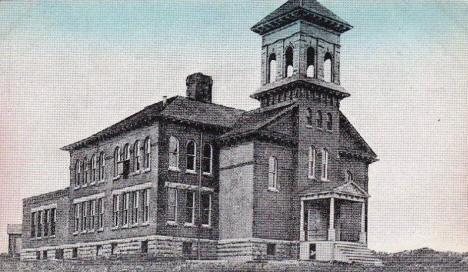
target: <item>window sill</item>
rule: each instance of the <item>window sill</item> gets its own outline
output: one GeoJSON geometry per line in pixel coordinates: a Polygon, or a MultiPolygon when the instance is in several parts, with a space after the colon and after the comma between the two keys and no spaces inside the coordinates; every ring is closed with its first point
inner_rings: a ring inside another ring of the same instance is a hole
{"type": "Polygon", "coordinates": [[[178,168],[173,167],[169,167],[168,169],[169,171],[180,172],[180,169],[178,168]]]}
{"type": "Polygon", "coordinates": [[[130,228],[136,228],[140,226],[138,223],[137,223],[130,225],[129,229],[130,228]]]}
{"type": "Polygon", "coordinates": [[[212,173],[204,172],[203,171],[203,175],[206,176],[212,177],[212,173]]]}
{"type": "Polygon", "coordinates": [[[147,168],[147,169],[142,170],[142,173],[146,173],[151,171],[151,168],[147,168]]]}
{"type": "Polygon", "coordinates": [[[114,231],[119,229],[119,226],[114,226],[116,227],[112,227],[111,230],[114,231]]]}
{"type": "Polygon", "coordinates": [[[98,233],[101,232],[105,231],[103,230],[105,229],[101,228],[97,230],[98,233]]]}
{"type": "Polygon", "coordinates": [[[150,225],[150,223],[148,222],[144,222],[146,223],[143,223],[139,226],[145,227],[150,225]]]}
{"type": "Polygon", "coordinates": [[[113,181],[115,181],[121,178],[121,175],[120,175],[113,177],[113,181]]]}
{"type": "Polygon", "coordinates": [[[95,184],[99,184],[97,185],[105,183],[106,181],[107,180],[103,179],[99,181],[95,184]]]}
{"type": "Polygon", "coordinates": [[[133,172],[128,175],[130,176],[133,177],[131,176],[136,176],[140,174],[141,174],[140,170],[133,172]]]}
{"type": "Polygon", "coordinates": [[[198,173],[194,170],[186,170],[186,173],[189,174],[196,174],[198,173]]]}
{"type": "Polygon", "coordinates": [[[312,129],[315,127],[312,125],[306,125],[306,128],[312,129]]]}
{"type": "Polygon", "coordinates": [[[73,232],[73,235],[76,236],[80,233],[78,232],[73,232]]]}
{"type": "Polygon", "coordinates": [[[178,226],[178,223],[174,221],[168,221],[167,220],[166,225],[173,226],[178,226]]]}
{"type": "Polygon", "coordinates": [[[331,180],[322,178],[321,177],[320,181],[325,182],[331,182],[331,180]]]}
{"type": "Polygon", "coordinates": [[[98,184],[96,183],[98,182],[94,181],[89,184],[90,186],[98,184]]]}
{"type": "Polygon", "coordinates": [[[128,229],[129,227],[129,225],[127,224],[125,225],[124,225],[120,228],[123,229],[128,229]]]}
{"type": "Polygon", "coordinates": [[[317,130],[322,131],[323,131],[323,128],[317,127],[317,130]]]}
{"type": "Polygon", "coordinates": [[[270,187],[269,189],[268,187],[268,191],[277,193],[280,191],[276,188],[274,188],[270,187]]]}
{"type": "Polygon", "coordinates": [[[88,186],[88,184],[84,184],[83,186],[82,184],[82,188],[87,188],[88,186]]]}
{"type": "Polygon", "coordinates": [[[74,187],[74,190],[78,190],[82,187],[81,186],[78,186],[74,187]]]}
{"type": "Polygon", "coordinates": [[[210,225],[202,225],[201,227],[205,229],[210,229],[213,227],[210,225]]]}
{"type": "Polygon", "coordinates": [[[185,223],[184,226],[187,227],[196,227],[196,225],[192,223],[185,223]]]}
{"type": "Polygon", "coordinates": [[[315,176],[308,176],[308,179],[311,180],[316,181],[317,180],[315,176]]]}

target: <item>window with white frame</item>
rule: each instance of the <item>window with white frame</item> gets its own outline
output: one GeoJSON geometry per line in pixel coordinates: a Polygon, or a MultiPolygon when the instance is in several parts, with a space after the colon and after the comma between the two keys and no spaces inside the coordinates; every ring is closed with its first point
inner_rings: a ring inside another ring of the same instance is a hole
{"type": "Polygon", "coordinates": [[[309,148],[308,165],[308,177],[311,179],[315,178],[316,159],[316,150],[314,146],[310,146],[309,148]]]}
{"type": "Polygon", "coordinates": [[[307,111],[307,125],[309,126],[313,126],[314,122],[313,114],[313,110],[310,108],[308,108],[307,111]]]}
{"type": "Polygon", "coordinates": [[[86,206],[84,202],[80,204],[80,230],[83,231],[86,229],[86,206]]]}
{"type": "Polygon", "coordinates": [[[145,169],[150,169],[151,153],[151,142],[150,138],[148,138],[145,140],[144,147],[144,165],[145,169]]]}
{"type": "Polygon", "coordinates": [[[102,151],[100,154],[99,163],[99,180],[103,181],[105,178],[105,155],[102,151]]]}
{"type": "Polygon", "coordinates": [[[328,131],[332,131],[333,127],[333,118],[331,113],[327,113],[327,129],[328,131]]]}
{"type": "Polygon", "coordinates": [[[50,235],[53,236],[55,235],[56,225],[56,208],[52,208],[50,211],[50,235]]]}
{"type": "Polygon", "coordinates": [[[316,118],[316,124],[318,128],[322,128],[323,126],[323,116],[321,111],[319,111],[321,110],[317,111],[316,118]]]}
{"type": "Polygon", "coordinates": [[[135,172],[140,170],[141,166],[141,157],[140,142],[138,139],[134,144],[134,154],[133,152],[134,157],[133,164],[133,169],[135,172]]]}
{"type": "Polygon", "coordinates": [[[144,191],[143,189],[143,222],[146,223],[149,221],[149,189],[145,189],[144,191]]]}
{"type": "Polygon", "coordinates": [[[322,161],[321,174],[321,178],[322,180],[327,181],[328,179],[328,169],[329,157],[329,153],[327,149],[323,149],[322,152],[322,161]]]}
{"type": "Polygon", "coordinates": [[[122,226],[128,226],[129,218],[129,193],[126,193],[122,194],[122,226]]]}
{"type": "Polygon", "coordinates": [[[76,203],[74,206],[74,232],[79,232],[80,228],[80,203],[76,203]]]}
{"type": "Polygon", "coordinates": [[[168,196],[167,215],[167,221],[170,222],[176,222],[177,220],[177,189],[175,188],[168,188],[167,191],[168,196]]]}
{"type": "Polygon", "coordinates": [[[211,226],[212,203],[212,198],[211,194],[209,194],[203,193],[205,194],[201,194],[201,224],[204,226],[211,226]]]}
{"type": "Polygon", "coordinates": [[[119,199],[119,195],[115,194],[117,195],[113,195],[113,227],[118,227],[119,225],[119,205],[120,207],[119,199]]]}
{"type": "Polygon", "coordinates": [[[83,224],[82,230],[87,230],[88,228],[88,224],[89,220],[88,215],[89,217],[89,207],[88,202],[82,202],[83,218],[83,224]]]}
{"type": "Polygon", "coordinates": [[[213,158],[213,149],[211,144],[205,143],[203,147],[203,158],[202,163],[203,173],[206,174],[212,174],[213,158]]]}
{"type": "Polygon", "coordinates": [[[88,183],[89,173],[89,163],[85,157],[83,164],[84,162],[84,168],[83,181],[83,185],[85,185],[85,187],[88,183]]]}
{"type": "Polygon", "coordinates": [[[42,211],[38,211],[37,214],[37,237],[41,237],[42,235],[42,227],[43,229],[42,222],[43,218],[42,213],[42,211]]]}
{"type": "Polygon", "coordinates": [[[195,192],[193,191],[187,191],[186,194],[186,212],[185,221],[187,224],[194,225],[195,223],[195,192]]]}
{"type": "Polygon", "coordinates": [[[78,159],[76,162],[75,171],[75,187],[79,187],[80,186],[81,174],[81,163],[78,159]]]}
{"type": "Polygon", "coordinates": [[[121,161],[121,156],[120,147],[116,147],[114,151],[114,177],[116,177],[120,175],[119,169],[119,165],[121,161]]]}
{"type": "Polygon", "coordinates": [[[97,201],[98,217],[97,223],[98,227],[98,229],[103,229],[104,224],[103,220],[104,218],[104,200],[103,198],[99,198],[97,201]]]}
{"type": "Polygon", "coordinates": [[[96,155],[93,155],[91,161],[92,166],[91,169],[91,183],[94,183],[98,178],[97,173],[98,169],[97,167],[98,161],[97,161],[98,159],[96,155]]]}
{"type": "Polygon", "coordinates": [[[187,172],[195,172],[196,170],[196,144],[194,141],[190,140],[189,140],[187,144],[186,151],[186,166],[187,172]]]}
{"type": "Polygon", "coordinates": [[[178,139],[172,136],[171,136],[169,140],[169,169],[178,170],[179,168],[179,143],[178,139]]]}
{"type": "Polygon", "coordinates": [[[44,210],[43,213],[43,219],[44,233],[44,237],[47,237],[49,234],[49,210],[44,210]]]}
{"type": "Polygon", "coordinates": [[[133,225],[138,224],[138,220],[139,202],[139,193],[138,191],[134,191],[133,193],[132,191],[132,207],[131,224],[133,225]]]}
{"type": "Polygon", "coordinates": [[[276,190],[277,188],[277,161],[276,157],[272,156],[269,159],[268,178],[268,188],[276,190]]]}
{"type": "Polygon", "coordinates": [[[345,181],[348,182],[353,182],[353,173],[352,175],[351,171],[347,170],[345,173],[345,181]]]}
{"type": "Polygon", "coordinates": [[[32,238],[36,237],[36,212],[32,212],[31,215],[30,233],[30,237],[32,238]]]}

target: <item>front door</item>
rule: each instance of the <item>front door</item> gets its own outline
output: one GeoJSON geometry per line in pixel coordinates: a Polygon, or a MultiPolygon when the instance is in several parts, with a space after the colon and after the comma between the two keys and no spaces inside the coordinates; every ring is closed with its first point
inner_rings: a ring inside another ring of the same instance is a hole
{"type": "Polygon", "coordinates": [[[321,240],[326,239],[326,232],[324,232],[323,227],[322,217],[320,213],[320,210],[316,209],[309,209],[308,212],[308,232],[307,234],[308,240],[321,240]],[[324,236],[325,233],[325,238],[324,236]]]}

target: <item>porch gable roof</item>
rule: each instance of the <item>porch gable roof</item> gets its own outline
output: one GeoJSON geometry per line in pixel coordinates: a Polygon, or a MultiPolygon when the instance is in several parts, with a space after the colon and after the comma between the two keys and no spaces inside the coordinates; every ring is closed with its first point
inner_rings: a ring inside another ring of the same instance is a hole
{"type": "Polygon", "coordinates": [[[371,196],[367,192],[354,182],[343,183],[329,182],[321,182],[316,184],[311,188],[306,189],[299,193],[300,197],[307,197],[326,198],[331,197],[334,195],[339,195],[350,196],[360,198],[368,198],[371,196]]]}

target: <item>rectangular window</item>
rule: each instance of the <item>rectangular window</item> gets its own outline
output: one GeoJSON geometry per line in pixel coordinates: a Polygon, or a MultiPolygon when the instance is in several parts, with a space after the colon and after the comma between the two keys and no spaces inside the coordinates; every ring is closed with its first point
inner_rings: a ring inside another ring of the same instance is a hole
{"type": "Polygon", "coordinates": [[[269,162],[268,179],[268,188],[271,189],[277,189],[277,159],[273,156],[269,158],[269,162]]]}
{"type": "Polygon", "coordinates": [[[64,250],[62,249],[56,249],[55,254],[55,259],[59,260],[63,259],[64,255],[64,250]]]}
{"type": "Polygon", "coordinates": [[[113,195],[113,227],[118,227],[119,223],[119,195],[113,195]]]}
{"type": "Polygon", "coordinates": [[[44,210],[43,213],[44,216],[43,217],[44,233],[44,237],[47,237],[49,234],[49,210],[44,210]]]}
{"type": "Polygon", "coordinates": [[[72,253],[72,258],[77,258],[78,256],[78,249],[77,248],[73,248],[72,253]]]}
{"type": "Polygon", "coordinates": [[[96,212],[96,200],[92,200],[89,202],[90,208],[90,213],[88,227],[89,230],[94,230],[95,226],[96,212]]]}
{"type": "Polygon", "coordinates": [[[80,203],[78,203],[74,205],[74,212],[75,218],[74,216],[75,220],[74,231],[77,232],[78,232],[80,228],[79,229],[80,223],[80,203]]]}
{"type": "Polygon", "coordinates": [[[56,217],[56,209],[54,208],[53,207],[50,211],[50,235],[53,236],[55,235],[56,217]]]}
{"type": "Polygon", "coordinates": [[[144,191],[143,189],[143,222],[146,223],[149,221],[149,189],[145,189],[144,191]]]}
{"type": "Polygon", "coordinates": [[[201,197],[201,224],[205,226],[211,226],[212,202],[211,204],[211,194],[202,194],[201,197]]]}
{"type": "Polygon", "coordinates": [[[311,179],[315,178],[316,157],[316,152],[315,147],[311,146],[309,148],[309,152],[308,169],[308,177],[311,179]]]}
{"type": "Polygon", "coordinates": [[[194,210],[195,204],[195,192],[193,192],[187,191],[186,196],[186,211],[185,222],[193,225],[194,223],[195,225],[195,208],[194,210]]]}
{"type": "Polygon", "coordinates": [[[117,244],[118,243],[111,243],[111,255],[115,255],[116,254],[117,244]]]}
{"type": "Polygon", "coordinates": [[[187,257],[191,257],[192,253],[192,243],[190,242],[183,242],[182,247],[182,254],[187,257]]]}
{"type": "Polygon", "coordinates": [[[322,158],[321,179],[325,181],[329,180],[328,179],[328,168],[329,154],[327,150],[325,148],[322,152],[322,158]]]}
{"type": "Polygon", "coordinates": [[[37,217],[37,237],[41,237],[42,235],[42,224],[43,220],[42,211],[38,211],[37,214],[38,214],[37,217]]]}
{"type": "Polygon", "coordinates": [[[141,252],[145,254],[148,253],[148,241],[146,240],[147,241],[142,241],[141,244],[141,252]]]}
{"type": "Polygon", "coordinates": [[[32,212],[31,215],[31,223],[30,234],[31,238],[34,238],[36,235],[36,212],[32,212]]]}
{"type": "Polygon", "coordinates": [[[103,227],[104,209],[104,205],[103,200],[104,200],[103,198],[99,198],[98,201],[98,229],[102,229],[103,227]]]}
{"type": "Polygon", "coordinates": [[[167,217],[167,221],[176,222],[177,220],[177,189],[173,188],[168,188],[168,200],[167,217]]]}
{"type": "Polygon", "coordinates": [[[133,225],[138,224],[138,220],[139,202],[139,192],[137,191],[133,192],[132,193],[132,207],[131,224],[133,225]]]}
{"type": "Polygon", "coordinates": [[[129,212],[129,193],[124,193],[122,196],[122,224],[123,226],[127,226],[129,221],[128,222],[129,212]]]}
{"type": "Polygon", "coordinates": [[[40,260],[41,253],[39,252],[41,251],[36,251],[36,260],[40,260]]]}
{"type": "Polygon", "coordinates": [[[80,231],[81,231],[85,230],[86,222],[86,217],[85,213],[86,211],[85,204],[87,203],[83,202],[82,202],[80,206],[80,231]]]}
{"type": "Polygon", "coordinates": [[[267,255],[270,256],[274,256],[276,253],[276,244],[269,244],[271,243],[267,244],[267,255]]]}

